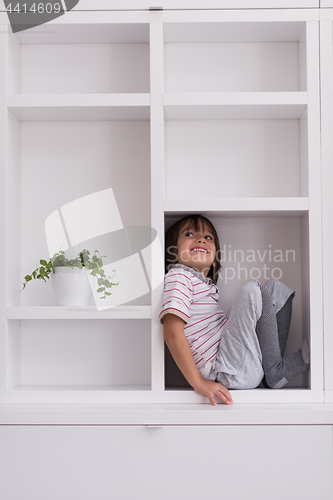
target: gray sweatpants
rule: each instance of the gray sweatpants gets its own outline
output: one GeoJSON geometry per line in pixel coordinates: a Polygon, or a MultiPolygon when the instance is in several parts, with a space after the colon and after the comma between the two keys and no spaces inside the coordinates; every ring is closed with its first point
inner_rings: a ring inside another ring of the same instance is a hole
{"type": "MultiPolygon", "coordinates": [[[[262,305],[262,298],[259,281],[251,281],[242,287],[233,304],[228,320],[222,330],[222,334],[218,352],[208,376],[209,380],[216,380],[229,389],[249,389],[257,387],[262,381],[264,374],[262,366],[262,356],[256,331],[256,324],[261,315],[262,305]]],[[[277,314],[293,292],[287,285],[275,280],[271,280],[265,285],[269,291],[277,314]]]]}

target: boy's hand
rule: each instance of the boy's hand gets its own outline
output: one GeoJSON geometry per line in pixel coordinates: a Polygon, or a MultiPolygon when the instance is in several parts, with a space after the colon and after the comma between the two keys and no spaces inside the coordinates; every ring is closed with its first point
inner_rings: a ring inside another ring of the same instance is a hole
{"type": "Polygon", "coordinates": [[[202,378],[197,368],[192,355],[188,341],[184,333],[184,320],[173,314],[169,313],[164,316],[164,338],[176,363],[187,380],[197,394],[207,397],[213,406],[217,405],[214,396],[218,397],[221,401],[228,405],[232,405],[233,401],[227,388],[216,382],[207,380],[202,378]]]}
{"type": "Polygon", "coordinates": [[[194,389],[197,394],[207,397],[212,405],[216,406],[217,404],[213,396],[215,396],[222,400],[225,404],[229,405],[233,405],[233,400],[228,389],[221,384],[213,381],[202,379],[198,385],[194,389]]]}

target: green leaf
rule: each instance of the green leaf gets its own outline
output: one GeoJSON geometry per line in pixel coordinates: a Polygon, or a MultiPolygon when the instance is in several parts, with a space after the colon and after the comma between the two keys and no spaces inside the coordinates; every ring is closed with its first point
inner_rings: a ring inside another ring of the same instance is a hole
{"type": "Polygon", "coordinates": [[[48,279],[51,272],[55,273],[55,268],[61,267],[82,268],[84,267],[88,269],[92,277],[97,277],[99,287],[97,291],[99,293],[105,294],[101,299],[112,294],[109,292],[105,292],[105,288],[109,289],[113,286],[120,284],[109,281],[114,277],[115,270],[112,271],[112,276],[107,276],[103,268],[103,260],[106,256],[105,255],[97,256],[100,252],[96,249],[92,255],[88,249],[84,249],[73,259],[67,259],[65,255],[65,251],[60,248],[59,252],[56,252],[47,262],[44,258],[40,260],[40,267],[36,266],[36,268],[30,275],[26,275],[22,290],[24,289],[27,283],[33,279],[37,279],[45,281],[48,279]]]}

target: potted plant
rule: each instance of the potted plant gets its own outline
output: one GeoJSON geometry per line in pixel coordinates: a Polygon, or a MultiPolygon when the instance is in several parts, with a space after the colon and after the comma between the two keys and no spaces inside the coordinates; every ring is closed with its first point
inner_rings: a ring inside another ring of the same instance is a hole
{"type": "Polygon", "coordinates": [[[111,282],[113,277],[107,276],[103,268],[103,258],[106,256],[99,256],[97,250],[91,255],[89,251],[84,249],[73,259],[67,259],[64,251],[61,250],[53,255],[48,261],[41,259],[40,264],[30,275],[26,275],[23,287],[20,291],[24,290],[28,282],[34,279],[46,281],[52,274],[52,283],[53,289],[58,305],[73,306],[85,306],[89,304],[92,292],[92,287],[87,274],[88,272],[95,281],[98,287],[96,291],[100,294],[100,299],[105,299],[111,295],[110,289],[114,286],[120,284],[111,282]]]}

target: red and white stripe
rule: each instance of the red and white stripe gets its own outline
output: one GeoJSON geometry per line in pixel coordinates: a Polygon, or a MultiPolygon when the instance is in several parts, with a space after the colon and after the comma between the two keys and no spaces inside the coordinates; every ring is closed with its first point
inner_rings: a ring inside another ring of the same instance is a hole
{"type": "Polygon", "coordinates": [[[185,322],[184,332],[188,340],[192,354],[199,370],[203,368],[208,361],[213,361],[216,355],[220,342],[223,326],[226,322],[227,318],[219,306],[218,301],[219,296],[218,289],[210,280],[204,281],[191,272],[190,268],[186,269],[178,267],[171,269],[165,277],[163,306],[159,317],[161,322],[163,322],[163,316],[168,313],[174,314],[182,318],[185,322]]]}

